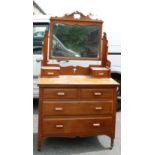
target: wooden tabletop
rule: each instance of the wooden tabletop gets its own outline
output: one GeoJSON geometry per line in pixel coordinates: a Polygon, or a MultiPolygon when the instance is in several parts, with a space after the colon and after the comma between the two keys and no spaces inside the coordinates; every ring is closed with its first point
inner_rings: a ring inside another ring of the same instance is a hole
{"type": "Polygon", "coordinates": [[[111,78],[95,78],[90,76],[78,75],[62,75],[62,76],[51,78],[40,78],[38,79],[38,83],[36,84],[41,85],[67,85],[65,84],[70,85],[93,85],[91,84],[96,85],[119,85],[116,81],[111,78]]]}

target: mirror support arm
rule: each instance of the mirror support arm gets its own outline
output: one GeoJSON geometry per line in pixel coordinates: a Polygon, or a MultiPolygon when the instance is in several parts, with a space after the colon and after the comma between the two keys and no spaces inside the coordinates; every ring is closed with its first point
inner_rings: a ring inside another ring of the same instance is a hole
{"type": "Polygon", "coordinates": [[[48,31],[46,31],[43,39],[42,46],[42,56],[43,54],[42,66],[46,66],[47,64],[47,51],[48,45],[47,47],[48,43],[48,31]]]}
{"type": "Polygon", "coordinates": [[[108,50],[108,42],[105,31],[103,34],[102,43],[102,58],[101,62],[102,66],[106,67],[108,65],[110,68],[109,64],[110,66],[110,61],[107,60],[108,50]]]}

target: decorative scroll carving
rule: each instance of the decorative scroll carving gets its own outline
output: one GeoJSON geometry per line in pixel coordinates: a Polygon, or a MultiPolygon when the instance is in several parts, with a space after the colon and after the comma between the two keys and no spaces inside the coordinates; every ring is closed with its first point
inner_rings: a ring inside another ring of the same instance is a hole
{"type": "Polygon", "coordinates": [[[89,75],[89,71],[90,72],[88,67],[76,66],[70,66],[62,67],[61,65],[61,75],[89,75]]]}
{"type": "Polygon", "coordinates": [[[74,19],[83,20],[81,19],[87,20],[91,20],[91,19],[88,14],[86,17],[85,15],[78,11],[76,11],[70,14],[66,14],[65,13],[64,18],[67,18],[72,19],[70,18],[74,19]],[[79,15],[79,18],[75,18],[75,15],[79,15]]]}

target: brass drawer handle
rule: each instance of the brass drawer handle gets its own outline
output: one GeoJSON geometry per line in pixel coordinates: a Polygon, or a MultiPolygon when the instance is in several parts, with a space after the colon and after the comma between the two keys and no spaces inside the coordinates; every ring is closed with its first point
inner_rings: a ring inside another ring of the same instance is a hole
{"type": "Polygon", "coordinates": [[[63,125],[59,124],[60,125],[56,125],[56,128],[63,128],[63,125]]]}
{"type": "Polygon", "coordinates": [[[93,123],[94,128],[95,127],[99,127],[100,125],[100,123],[93,123]]]}
{"type": "Polygon", "coordinates": [[[104,108],[100,107],[95,107],[95,110],[102,110],[104,108]]]}
{"type": "Polygon", "coordinates": [[[96,96],[99,96],[103,94],[100,92],[94,92],[95,97],[96,96]]]}
{"type": "Polygon", "coordinates": [[[97,74],[99,75],[103,75],[105,74],[101,72],[99,73],[97,74]]]}
{"type": "Polygon", "coordinates": [[[63,92],[58,92],[57,95],[60,96],[64,96],[66,94],[63,92]]]}
{"type": "Polygon", "coordinates": [[[62,111],[64,109],[61,107],[55,107],[55,111],[62,111]]]}
{"type": "Polygon", "coordinates": [[[50,75],[54,75],[54,72],[49,72],[46,74],[50,75]]]}

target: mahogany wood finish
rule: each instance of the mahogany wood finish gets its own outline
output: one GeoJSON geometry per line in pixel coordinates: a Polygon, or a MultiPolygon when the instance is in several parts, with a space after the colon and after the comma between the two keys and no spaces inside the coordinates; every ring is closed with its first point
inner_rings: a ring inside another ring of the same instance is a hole
{"type": "MultiPolygon", "coordinates": [[[[57,64],[48,64],[48,42],[51,42],[52,31],[50,34],[50,38],[48,32],[46,32],[43,42],[43,57],[41,69],[41,74],[38,80],[39,92],[39,107],[38,130],[38,150],[40,150],[43,139],[49,137],[82,137],[100,135],[108,135],[111,139],[111,149],[114,143],[115,133],[116,102],[118,83],[110,78],[110,63],[107,59],[107,51],[108,49],[106,36],[105,34],[102,40],[102,51],[100,54],[101,65],[90,65],[89,67],[75,66],[62,67],[57,64]]],[[[85,16],[79,12],[75,12],[69,15],[65,15],[64,17],[51,17],[51,23],[56,20],[57,22],[73,24],[77,23],[82,25],[91,24],[96,24],[102,28],[102,21],[98,20],[92,20],[89,16],[85,16]],[[80,19],[73,19],[73,15],[76,13],[80,14],[80,19]]]]}
{"type": "Polygon", "coordinates": [[[39,117],[38,140],[38,149],[40,150],[43,138],[50,137],[74,137],[78,136],[81,137],[99,135],[108,135],[111,139],[111,146],[113,146],[115,135],[115,128],[116,106],[116,90],[118,83],[110,78],[95,78],[90,76],[68,75],[63,75],[58,77],[52,78],[40,78],[38,82],[40,94],[39,99],[39,117]]]}

